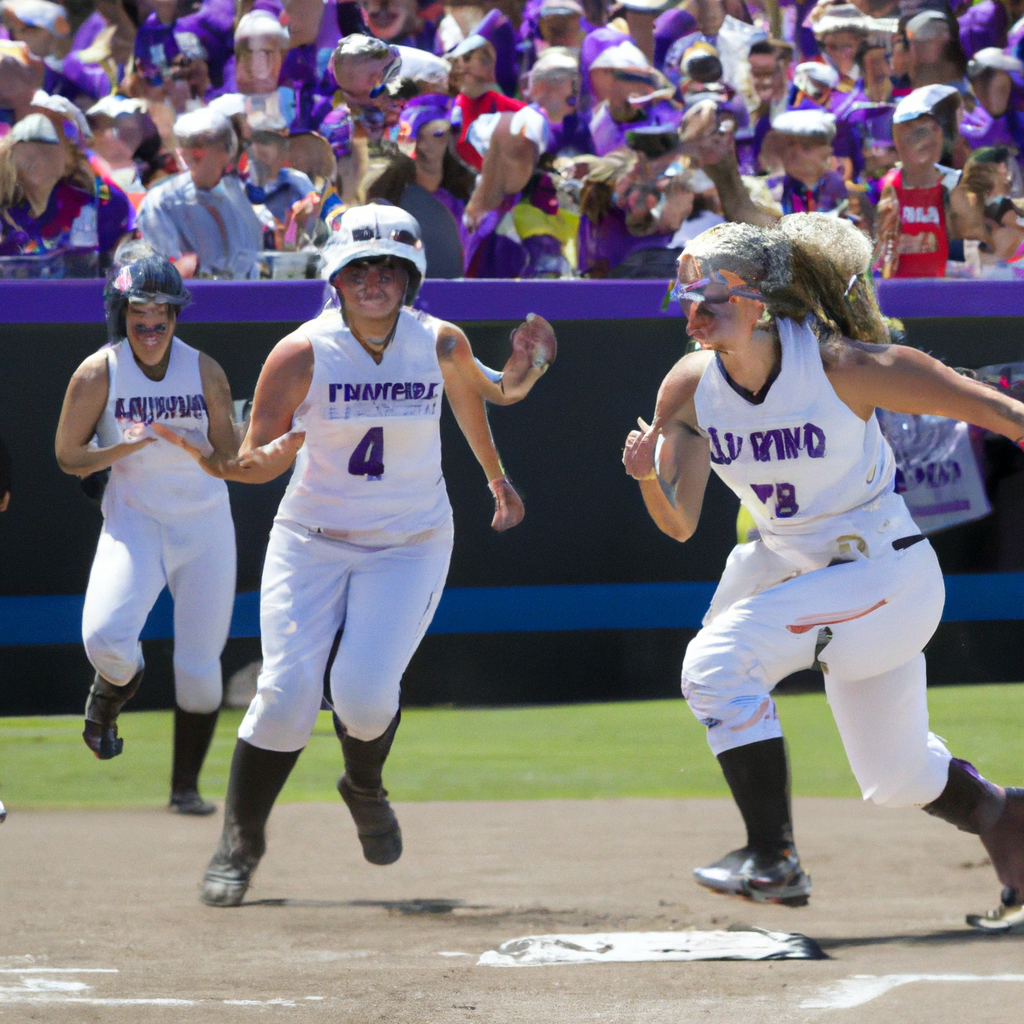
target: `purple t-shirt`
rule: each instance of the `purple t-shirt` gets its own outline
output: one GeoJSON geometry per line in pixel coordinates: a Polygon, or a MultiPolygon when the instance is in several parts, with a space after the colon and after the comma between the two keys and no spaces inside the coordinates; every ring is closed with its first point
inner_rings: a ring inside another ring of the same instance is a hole
{"type": "Polygon", "coordinates": [[[997,0],[980,0],[980,2],[969,8],[958,18],[960,41],[968,59],[983,48],[992,47],[1003,48],[1007,43],[1008,17],[1005,7],[997,0]]]}
{"type": "Polygon", "coordinates": [[[633,252],[645,248],[665,248],[672,237],[671,233],[637,237],[629,233],[622,210],[614,205],[597,225],[584,216],[580,218],[578,240],[578,260],[580,274],[584,273],[605,260],[610,271],[616,267],[633,252]]]}
{"type": "Polygon", "coordinates": [[[689,13],[678,8],[673,8],[658,16],[654,23],[654,66],[663,72],[665,60],[670,48],[678,40],[697,31],[697,25],[693,16],[689,13]]]}
{"type": "Polygon", "coordinates": [[[591,117],[589,127],[594,145],[593,152],[599,156],[626,145],[626,133],[636,128],[655,125],[678,125],[682,116],[682,111],[664,99],[640,107],[641,117],[629,123],[621,123],[615,120],[610,113],[607,104],[603,104],[596,109],[591,117]]]}

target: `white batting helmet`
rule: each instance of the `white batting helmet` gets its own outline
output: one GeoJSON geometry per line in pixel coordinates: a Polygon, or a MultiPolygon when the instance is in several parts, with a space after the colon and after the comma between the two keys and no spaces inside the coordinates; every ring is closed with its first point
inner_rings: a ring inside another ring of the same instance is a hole
{"type": "Polygon", "coordinates": [[[349,209],[342,214],[337,228],[322,250],[322,278],[329,281],[344,267],[353,261],[374,257],[390,256],[403,260],[408,264],[409,280],[405,301],[408,306],[415,299],[426,271],[426,258],[419,225],[415,218],[398,207],[380,204],[370,204],[349,209]]]}

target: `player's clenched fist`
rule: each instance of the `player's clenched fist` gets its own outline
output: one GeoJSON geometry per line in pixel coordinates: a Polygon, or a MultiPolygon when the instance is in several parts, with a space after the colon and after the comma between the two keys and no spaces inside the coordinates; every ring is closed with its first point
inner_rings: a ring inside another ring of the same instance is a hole
{"type": "Polygon", "coordinates": [[[636,480],[652,479],[656,476],[655,463],[656,442],[660,432],[651,428],[642,418],[638,418],[638,424],[643,429],[631,431],[627,437],[623,454],[623,464],[627,473],[636,480]]]}
{"type": "Polygon", "coordinates": [[[502,532],[519,524],[525,516],[525,509],[522,500],[506,477],[501,477],[490,482],[489,487],[495,500],[495,511],[491,526],[495,531],[502,532]]]}

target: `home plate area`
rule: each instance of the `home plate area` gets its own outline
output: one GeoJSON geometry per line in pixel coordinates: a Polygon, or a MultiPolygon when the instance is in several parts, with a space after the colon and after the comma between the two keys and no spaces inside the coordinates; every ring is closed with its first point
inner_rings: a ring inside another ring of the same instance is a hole
{"type": "Polygon", "coordinates": [[[815,884],[809,906],[797,909],[717,896],[695,885],[690,872],[736,845],[742,824],[728,801],[623,799],[398,804],[406,848],[399,863],[382,869],[363,862],[351,823],[337,804],[281,804],[270,820],[268,850],[244,904],[236,909],[207,908],[198,901],[197,885],[220,832],[219,815],[188,821],[159,810],[25,811],[13,808],[0,836],[3,924],[0,928],[0,1022],[199,1024],[263,1020],[429,1024],[468,1021],[534,1024],[647,1024],[819,1022],[851,1024],[1019,1024],[1024,995],[1024,935],[987,935],[966,927],[963,916],[995,906],[999,888],[977,840],[923,814],[887,812],[850,800],[796,800],[801,857],[815,884]]]}

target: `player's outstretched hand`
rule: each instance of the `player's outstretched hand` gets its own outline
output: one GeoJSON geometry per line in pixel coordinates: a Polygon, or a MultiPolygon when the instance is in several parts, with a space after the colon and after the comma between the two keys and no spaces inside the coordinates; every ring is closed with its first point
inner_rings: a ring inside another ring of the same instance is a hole
{"type": "Polygon", "coordinates": [[[503,370],[502,389],[510,398],[525,386],[527,391],[539,376],[543,374],[554,361],[557,355],[557,342],[554,330],[548,321],[536,314],[530,313],[524,322],[513,331],[511,337],[513,351],[503,370]]]}
{"type": "Polygon", "coordinates": [[[496,532],[503,532],[519,524],[525,516],[525,509],[524,504],[507,477],[501,477],[489,482],[489,488],[494,496],[495,506],[495,512],[491,525],[496,532]]]}
{"type": "Polygon", "coordinates": [[[266,444],[234,458],[226,458],[215,453],[208,457],[198,448],[170,429],[156,422],[151,427],[160,437],[176,445],[193,457],[204,471],[217,478],[259,483],[274,479],[290,465],[304,442],[305,432],[292,431],[266,444]]]}
{"type": "Polygon", "coordinates": [[[659,431],[653,430],[642,418],[638,418],[638,423],[642,430],[632,430],[627,437],[623,454],[623,464],[626,471],[632,478],[639,480],[655,478],[655,453],[659,431]]]}

